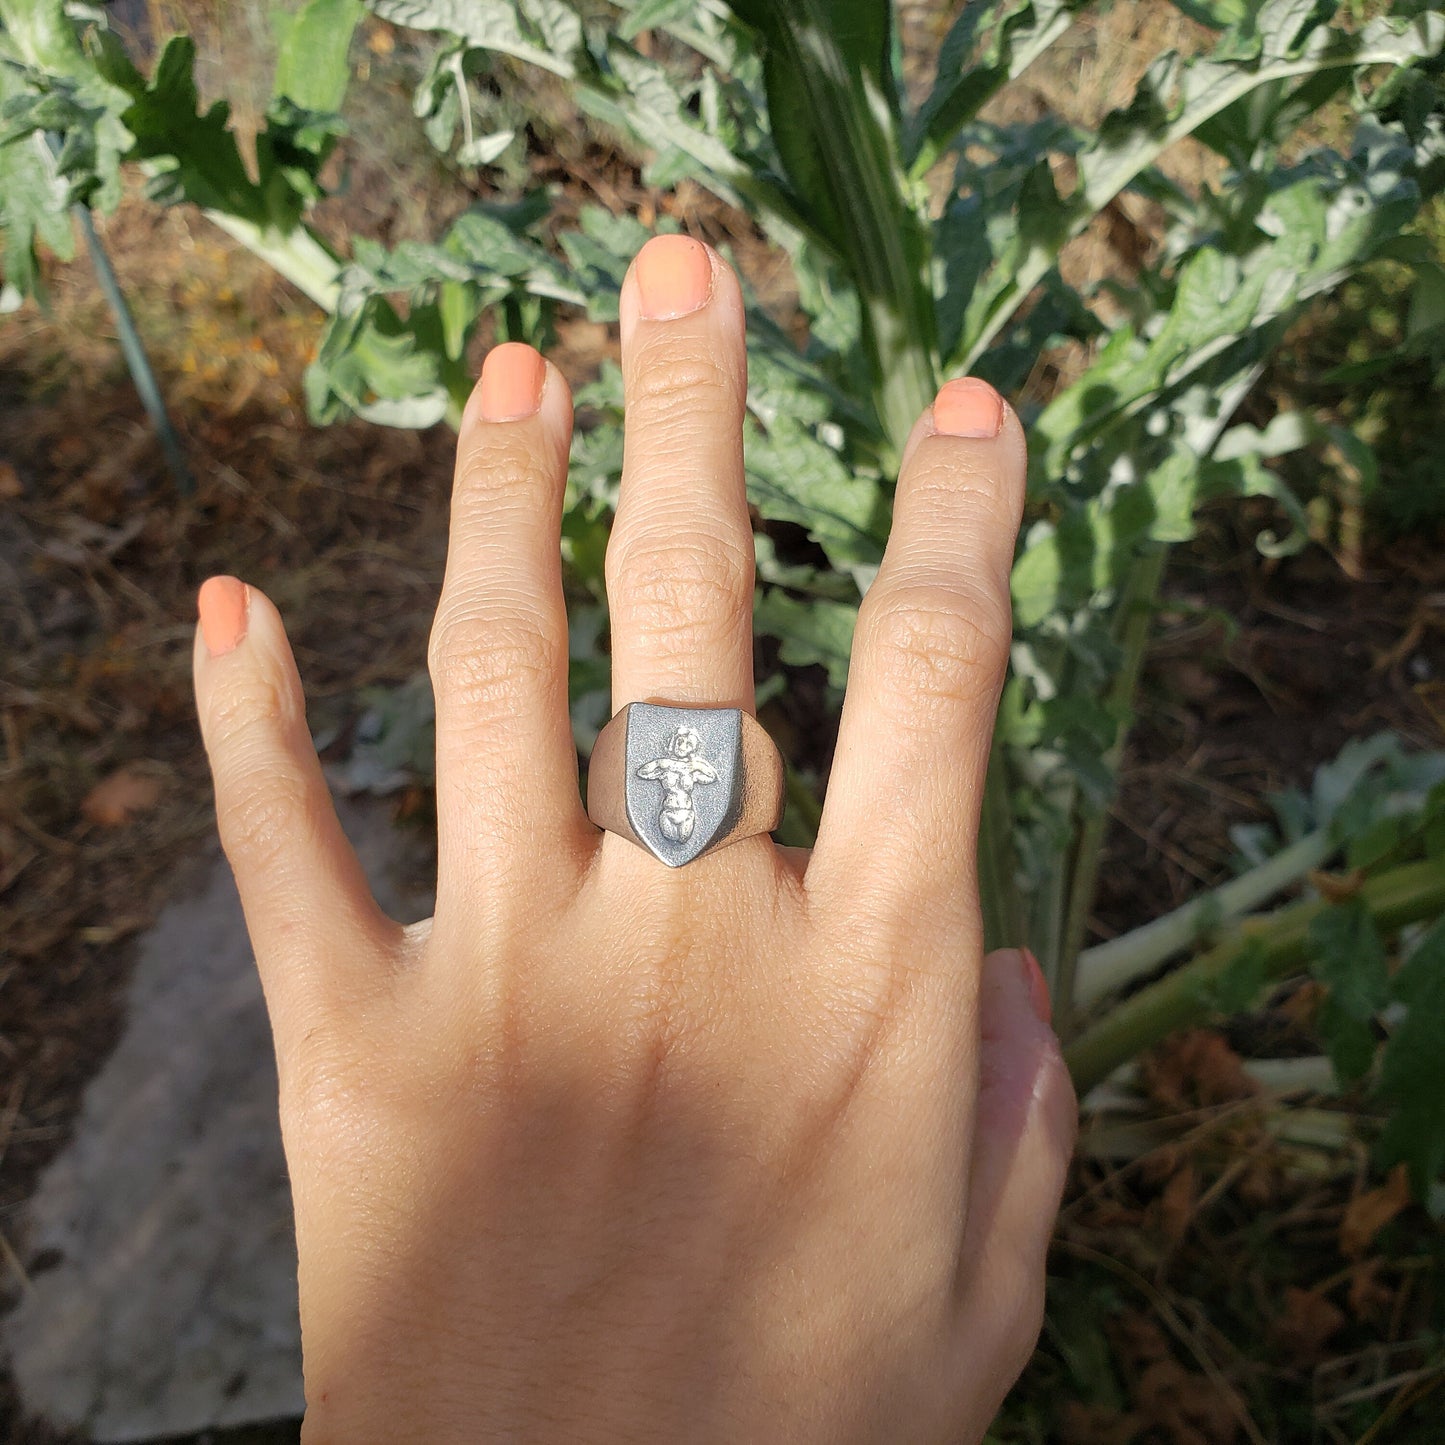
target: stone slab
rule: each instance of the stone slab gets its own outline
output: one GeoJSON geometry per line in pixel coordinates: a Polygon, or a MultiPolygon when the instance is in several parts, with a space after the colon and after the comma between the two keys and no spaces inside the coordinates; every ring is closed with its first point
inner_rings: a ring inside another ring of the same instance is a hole
{"type": "MultiPolygon", "coordinates": [[[[121,1041],[87,1090],[73,1139],[43,1175],[20,1229],[32,1286],[0,1326],[1,1335],[26,1412],[109,1445],[301,1415],[302,1408],[293,1226],[276,1110],[274,1061],[260,988],[231,873],[217,851],[204,867],[199,885],[170,904],[141,942],[121,1041]]],[[[341,800],[339,810],[384,908],[406,922],[430,913],[431,897],[413,881],[418,843],[391,825],[389,806],[372,799],[341,800]]]]}

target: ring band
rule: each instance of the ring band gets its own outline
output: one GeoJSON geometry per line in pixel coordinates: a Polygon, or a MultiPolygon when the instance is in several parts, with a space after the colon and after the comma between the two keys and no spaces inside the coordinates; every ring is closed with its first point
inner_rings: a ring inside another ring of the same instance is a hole
{"type": "Polygon", "coordinates": [[[773,831],[781,819],[784,796],[783,762],[776,746],[755,718],[737,708],[682,707],[648,703],[630,703],[613,716],[596,739],[588,772],[587,809],[592,822],[646,849],[667,866],[678,867],[743,838],[773,831]]]}

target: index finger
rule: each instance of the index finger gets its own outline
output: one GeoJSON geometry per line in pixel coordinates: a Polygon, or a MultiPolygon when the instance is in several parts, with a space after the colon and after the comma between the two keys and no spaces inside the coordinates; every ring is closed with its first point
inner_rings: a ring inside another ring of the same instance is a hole
{"type": "Polygon", "coordinates": [[[1026,447],[1019,419],[987,383],[966,377],[946,384],[909,439],[896,494],[893,527],[880,571],[860,609],[837,748],[816,846],[807,874],[809,890],[830,888],[864,906],[906,910],[928,905],[977,909],[975,845],[990,743],[1011,640],[1009,579],[1024,498],[1026,447]]]}

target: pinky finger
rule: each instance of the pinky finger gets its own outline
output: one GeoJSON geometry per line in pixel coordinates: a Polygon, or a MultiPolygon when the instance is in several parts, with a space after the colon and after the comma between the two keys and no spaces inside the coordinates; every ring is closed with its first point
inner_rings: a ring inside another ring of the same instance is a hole
{"type": "Polygon", "coordinates": [[[338,974],[379,960],[401,931],[377,906],[355,852],[341,829],[306,723],[303,691],[278,610],[258,591],[230,577],[212,577],[199,595],[200,625],[194,646],[194,670],[199,720],[213,775],[219,833],[236,879],[274,1027],[299,988],[346,986],[338,974]]]}

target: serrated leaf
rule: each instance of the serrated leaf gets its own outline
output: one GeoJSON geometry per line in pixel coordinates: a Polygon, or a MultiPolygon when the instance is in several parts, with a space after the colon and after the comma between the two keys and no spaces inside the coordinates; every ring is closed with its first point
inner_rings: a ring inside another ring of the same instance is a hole
{"type": "Polygon", "coordinates": [[[928,170],[951,139],[1005,83],[1021,74],[1070,28],[1075,14],[1086,7],[1086,0],[1000,0],[993,4],[965,4],[940,47],[934,84],[910,125],[903,155],[916,174],[928,170]]]}
{"type": "Polygon", "coordinates": [[[581,40],[580,24],[565,6],[540,0],[526,8],[499,0],[368,0],[369,8],[381,18],[399,26],[446,33],[464,40],[468,45],[513,56],[567,78],[576,72],[571,52],[581,40]]]}
{"type": "Polygon", "coordinates": [[[305,385],[310,415],[319,423],[333,422],[350,413],[363,414],[382,424],[408,427],[432,425],[444,414],[448,396],[441,382],[438,353],[419,346],[417,336],[382,296],[371,296],[352,312],[333,315],[322,338],[317,357],[306,373],[305,385]]]}
{"type": "Polygon", "coordinates": [[[1382,1058],[1379,1094],[1390,1104],[1390,1115],[1377,1147],[1382,1165],[1405,1162],[1417,1200],[1428,1201],[1432,1188],[1445,1172],[1445,1051],[1441,1047],[1441,1022],[1445,1017],[1445,919],[1440,919],[1428,930],[1395,975],[1390,993],[1406,1006],[1405,1018],[1392,1030],[1382,1058]]]}
{"type": "Polygon", "coordinates": [[[156,161],[159,168],[150,185],[151,196],[166,205],[185,200],[264,226],[268,220],[263,197],[251,180],[229,128],[230,105],[220,100],[202,115],[199,110],[199,97],[194,78],[195,47],[190,38],[181,36],[169,40],[144,91],[122,117],[136,139],[135,158],[156,161]]]}
{"type": "Polygon", "coordinates": [[[1311,972],[1328,990],[1318,1014],[1318,1025],[1338,1077],[1345,1083],[1355,1082],[1368,1071],[1376,1051],[1375,1017],[1389,999],[1385,949],[1371,914],[1361,899],[1355,898],[1331,906],[1315,918],[1308,931],[1312,951],[1311,972]]]}
{"type": "MultiPolygon", "coordinates": [[[[37,238],[64,261],[74,256],[74,237],[68,209],[68,188],[60,181],[47,154],[37,149],[40,138],[26,135],[0,146],[0,228],[4,235],[3,256],[7,283],[23,295],[34,295],[40,287],[34,247],[37,238]]],[[[20,74],[0,57],[0,104],[22,96],[20,74]]]]}
{"type": "MultiPolygon", "coordinates": [[[[1252,23],[1259,42],[1253,59],[1244,59],[1226,35],[1222,54],[1183,60],[1175,55],[1163,56],[1148,69],[1129,104],[1110,115],[1074,156],[1079,180],[1071,197],[1066,239],[1081,233],[1104,206],[1156,161],[1161,152],[1254,90],[1273,81],[1374,64],[1408,65],[1438,55],[1445,46],[1445,15],[1425,12],[1412,18],[1381,16],[1352,33],[1326,23],[1308,0],[1267,0],[1252,23]]],[[[983,320],[966,330],[949,369],[969,370],[1056,261],[1058,252],[1031,251],[1017,266],[995,266],[972,310],[983,320]]]]}
{"type": "Polygon", "coordinates": [[[838,454],[791,417],[778,415],[767,429],[749,426],[744,435],[749,497],[765,518],[802,525],[839,568],[857,564],[875,565],[881,561],[887,520],[877,479],[855,476],[838,454]]]}

